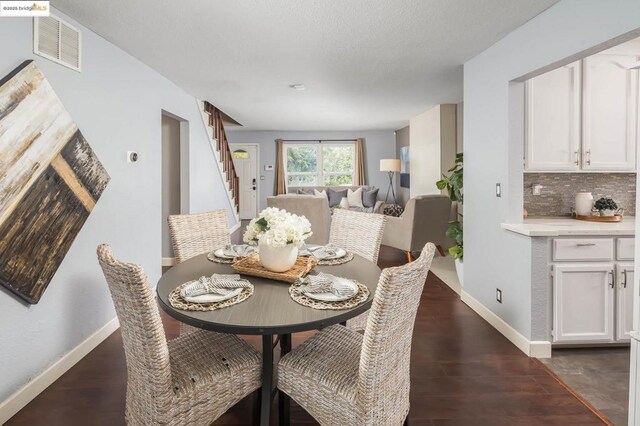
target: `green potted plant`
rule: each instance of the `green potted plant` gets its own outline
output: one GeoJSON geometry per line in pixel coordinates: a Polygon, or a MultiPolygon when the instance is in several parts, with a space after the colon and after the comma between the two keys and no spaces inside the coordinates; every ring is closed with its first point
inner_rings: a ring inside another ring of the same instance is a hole
{"type": "Polygon", "coordinates": [[[611,198],[606,197],[602,197],[595,202],[594,207],[596,209],[599,211],[601,216],[614,216],[618,209],[617,203],[611,198]]]}
{"type": "MultiPolygon", "coordinates": [[[[437,188],[441,190],[446,189],[450,198],[454,202],[463,203],[463,152],[456,155],[454,166],[449,169],[450,176],[443,175],[442,179],[436,182],[437,188]]],[[[456,270],[461,286],[463,282],[463,233],[462,214],[458,213],[459,219],[454,221],[450,221],[446,232],[446,236],[454,240],[456,244],[449,249],[449,253],[455,260],[456,270]]]]}

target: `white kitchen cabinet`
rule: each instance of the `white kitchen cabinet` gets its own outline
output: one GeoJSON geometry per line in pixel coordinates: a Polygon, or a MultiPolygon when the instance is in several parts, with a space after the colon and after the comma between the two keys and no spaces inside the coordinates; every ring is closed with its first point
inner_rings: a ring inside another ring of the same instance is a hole
{"type": "Polygon", "coordinates": [[[628,65],[638,61],[639,57],[627,55],[600,54],[583,59],[583,101],[582,166],[583,170],[606,171],[635,171],[635,159],[638,105],[638,71],[626,69],[628,65]]]}
{"type": "Polygon", "coordinates": [[[553,341],[559,343],[582,342],[610,342],[614,340],[614,263],[591,263],[585,262],[578,264],[559,264],[553,266],[553,341]]]}
{"type": "Polygon", "coordinates": [[[526,81],[526,134],[525,138],[526,150],[526,169],[542,171],[571,171],[580,169],[580,163],[581,61],[577,61],[526,81]]]}
{"type": "Polygon", "coordinates": [[[633,313],[634,279],[634,264],[631,262],[621,262],[616,265],[617,269],[616,311],[616,340],[621,341],[629,341],[631,337],[630,334],[633,328],[633,313]]]}

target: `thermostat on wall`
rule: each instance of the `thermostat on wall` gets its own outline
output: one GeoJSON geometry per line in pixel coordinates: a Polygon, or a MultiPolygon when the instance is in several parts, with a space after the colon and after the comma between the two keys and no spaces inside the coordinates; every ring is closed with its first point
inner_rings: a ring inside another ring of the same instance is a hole
{"type": "Polygon", "coordinates": [[[273,171],[273,167],[275,166],[272,165],[265,165],[264,168],[265,171],[273,171]]]}
{"type": "Polygon", "coordinates": [[[127,162],[130,163],[134,163],[138,161],[139,157],[137,152],[133,151],[127,151],[127,162]]]}

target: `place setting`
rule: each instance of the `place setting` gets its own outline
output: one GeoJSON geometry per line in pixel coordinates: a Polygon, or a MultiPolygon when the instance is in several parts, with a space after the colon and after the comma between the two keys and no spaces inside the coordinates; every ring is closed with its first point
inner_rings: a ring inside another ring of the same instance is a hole
{"type": "Polygon", "coordinates": [[[253,295],[254,287],[248,280],[244,279],[238,274],[214,274],[208,277],[203,276],[198,279],[187,282],[174,289],[168,296],[169,301],[173,307],[183,310],[196,311],[212,311],[233,305],[241,302],[253,295]]]}
{"type": "Polygon", "coordinates": [[[289,288],[289,294],[293,300],[302,305],[316,309],[327,310],[336,310],[353,308],[367,301],[370,293],[367,287],[363,284],[351,279],[336,276],[328,273],[321,272],[314,275],[309,275],[300,279],[289,288]]]}
{"type": "Polygon", "coordinates": [[[225,247],[219,248],[207,254],[207,259],[215,263],[226,264],[232,264],[239,259],[254,255],[258,253],[258,246],[247,244],[227,244],[225,247]]]}
{"type": "Polygon", "coordinates": [[[304,244],[299,253],[299,256],[305,257],[310,256],[318,260],[318,265],[329,266],[333,266],[343,264],[349,262],[354,259],[354,254],[342,248],[338,247],[331,243],[324,245],[304,244]]]}

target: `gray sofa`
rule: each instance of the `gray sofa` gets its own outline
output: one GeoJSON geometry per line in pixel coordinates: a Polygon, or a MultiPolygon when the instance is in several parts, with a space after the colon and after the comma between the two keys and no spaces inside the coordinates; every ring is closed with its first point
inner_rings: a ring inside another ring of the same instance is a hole
{"type": "MultiPolygon", "coordinates": [[[[365,191],[369,191],[375,187],[364,185],[359,186],[308,186],[288,187],[288,194],[295,195],[306,195],[300,193],[303,192],[308,193],[308,195],[313,195],[313,190],[322,191],[324,190],[328,192],[330,188],[336,191],[348,189],[354,191],[361,187],[365,191]]],[[[377,200],[374,206],[364,208],[354,207],[350,207],[350,210],[368,213],[382,213],[382,209],[384,202],[380,200],[377,200]]]]}

